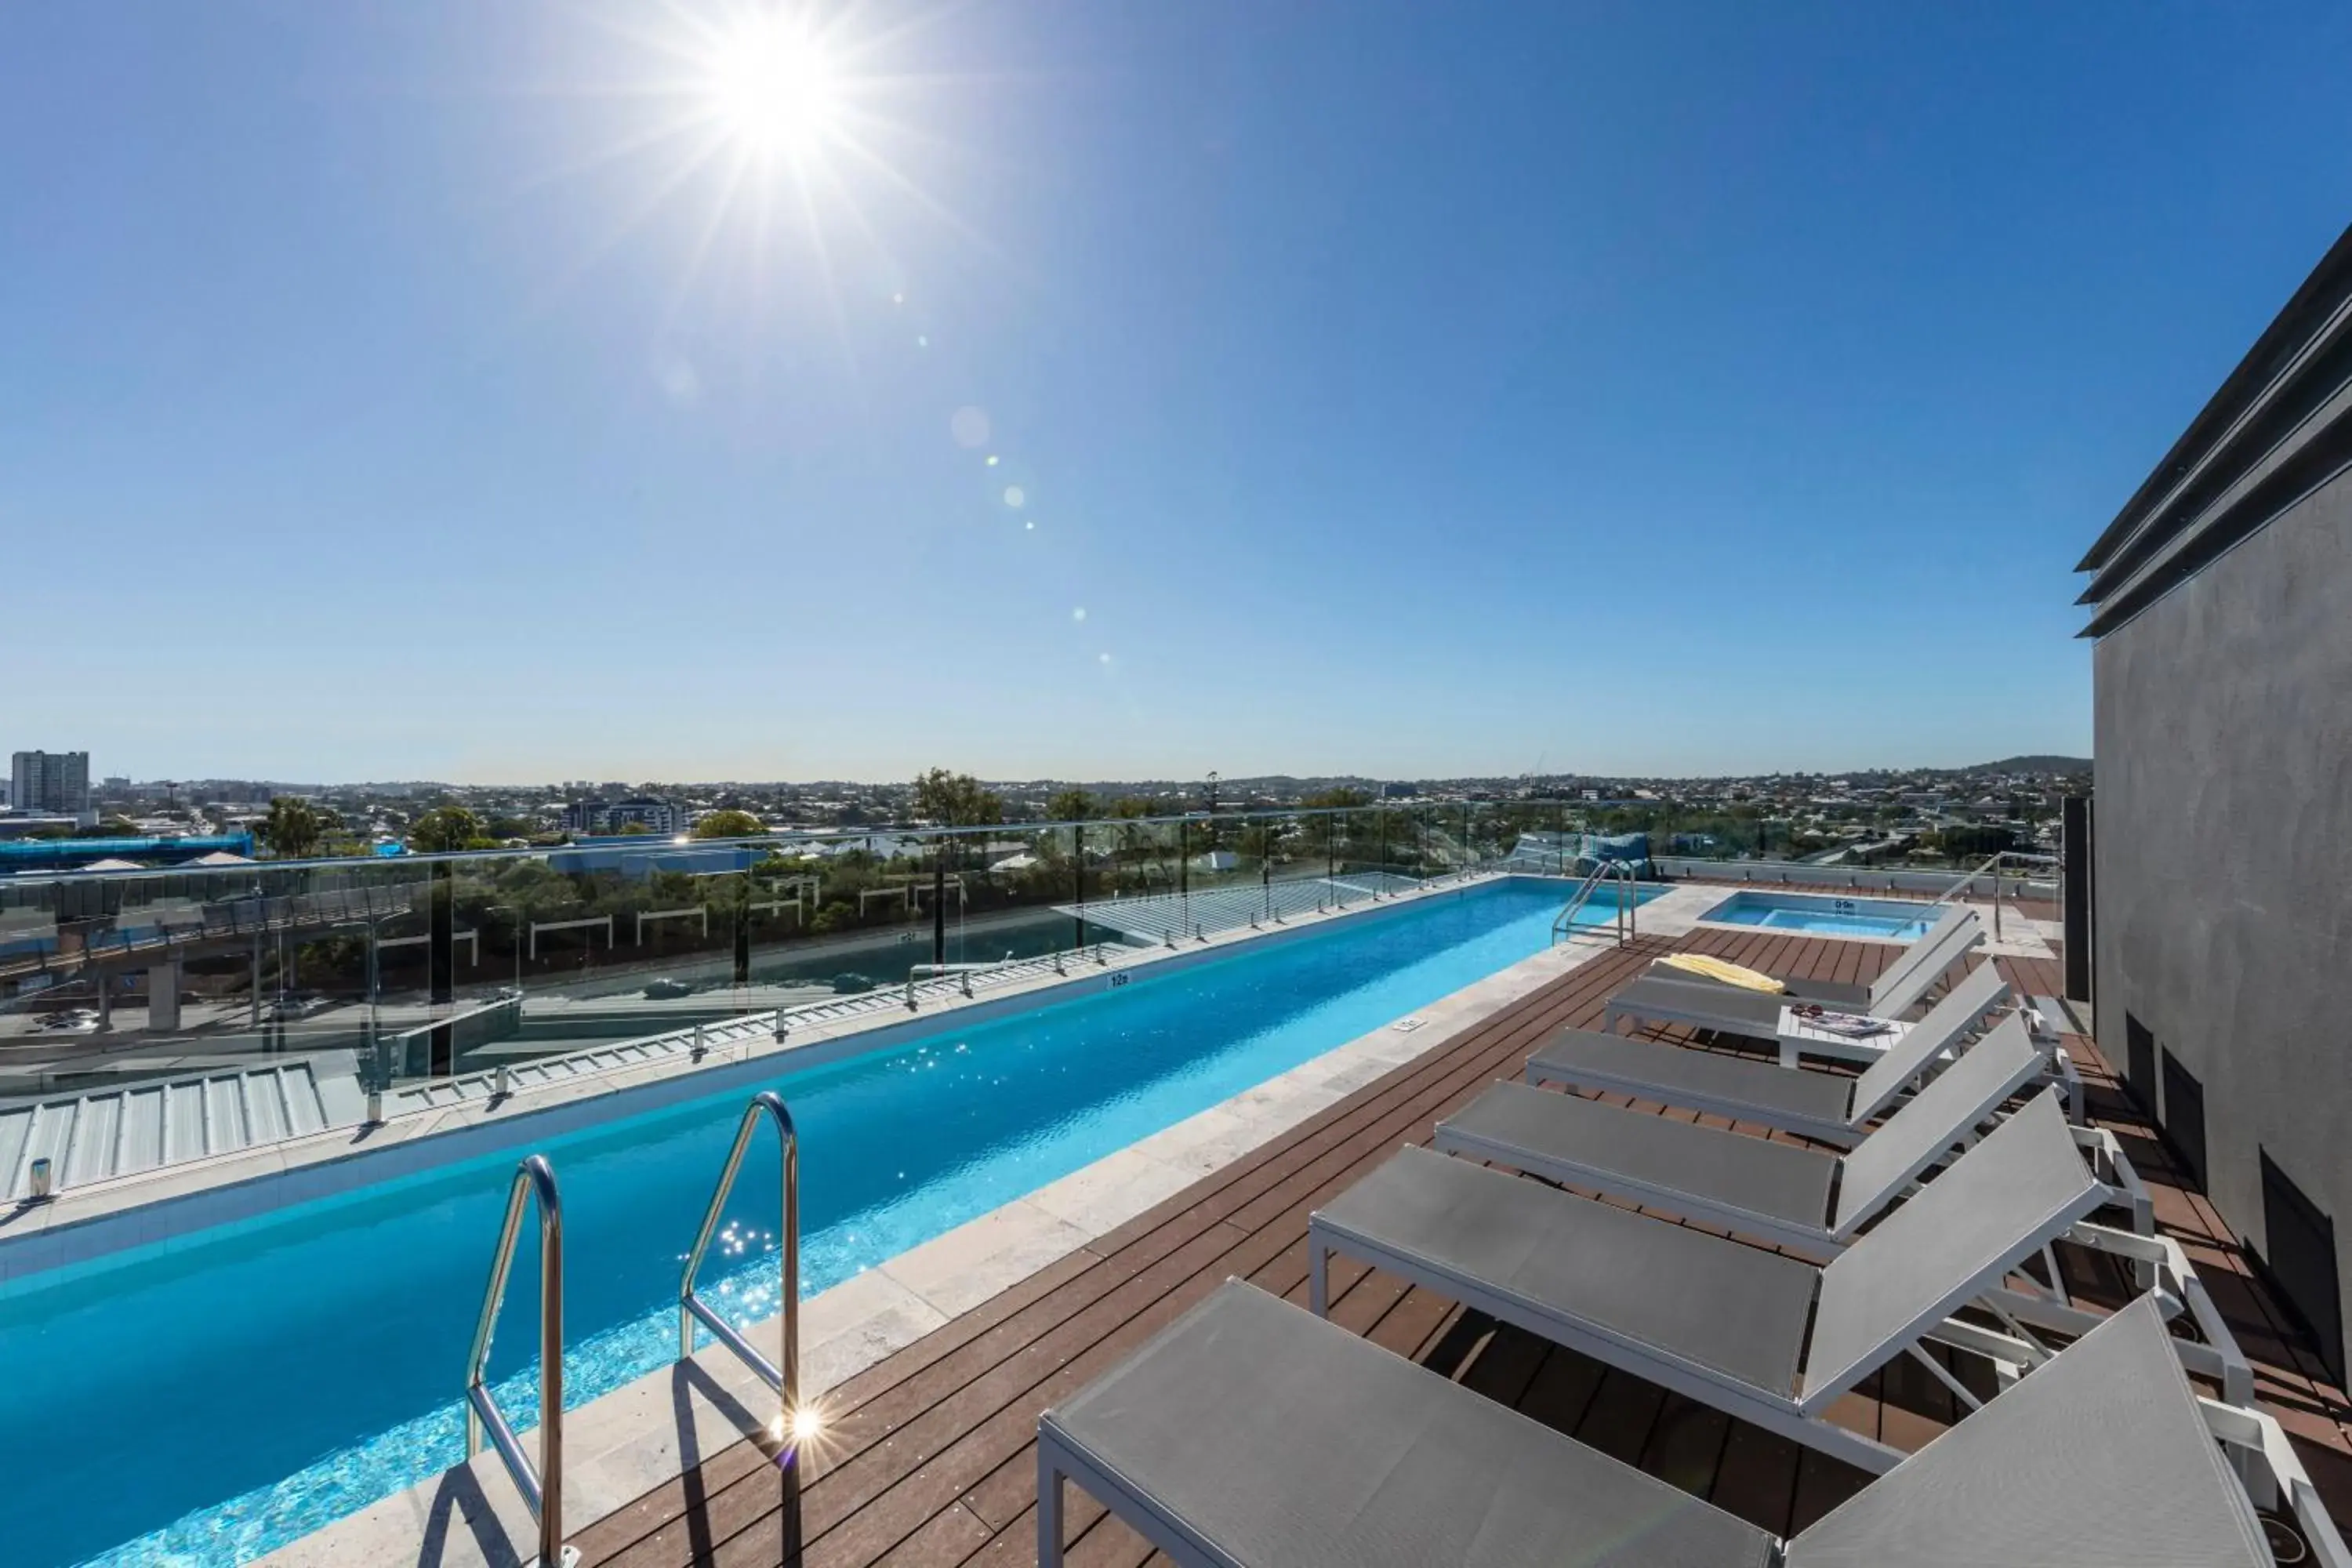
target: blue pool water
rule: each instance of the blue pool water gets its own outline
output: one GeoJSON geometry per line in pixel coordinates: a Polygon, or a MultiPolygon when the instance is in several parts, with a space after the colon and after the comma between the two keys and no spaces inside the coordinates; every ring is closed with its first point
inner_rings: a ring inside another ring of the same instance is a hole
{"type": "MultiPolygon", "coordinates": [[[[220,1566],[247,1560],[439,1471],[463,1456],[457,1391],[514,1150],[135,1253],[69,1279],[20,1281],[0,1297],[0,1474],[11,1479],[6,1563],[15,1568],[89,1562],[220,1566]]],[[[778,1079],[802,1131],[803,1291],[813,1293],[1546,947],[1559,885],[1511,880],[1029,1011],[778,1079]]],[[[567,1403],[581,1404],[674,1358],[676,1275],[748,1089],[546,1140],[563,1192],[566,1223],[567,1403]]],[[[745,1323],[772,1315],[775,1151],[755,1143],[728,1220],[728,1249],[707,1265],[705,1294],[745,1323]]],[[[519,1427],[535,1422],[532,1270],[519,1265],[491,1371],[519,1427]]]]}
{"type": "Polygon", "coordinates": [[[1743,889],[1700,917],[1706,921],[1761,927],[1827,937],[1865,937],[1913,942],[1926,933],[1937,913],[1925,904],[1904,900],[1837,898],[1830,895],[1767,893],[1743,889]]]}

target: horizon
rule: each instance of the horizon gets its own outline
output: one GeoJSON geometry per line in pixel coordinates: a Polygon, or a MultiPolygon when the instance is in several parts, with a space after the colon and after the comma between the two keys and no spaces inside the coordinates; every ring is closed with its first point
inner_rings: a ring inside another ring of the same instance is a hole
{"type": "Polygon", "coordinates": [[[1511,778],[1559,767],[1623,779],[1830,774],[2091,750],[2090,679],[2073,566],[2336,233],[2352,196],[2326,85],[2300,65],[2352,32],[2347,14],[1815,10],[1428,15],[1389,4],[1324,15],[1226,5],[1135,15],[1039,0],[964,6],[425,3],[369,15],[231,1],[205,8],[21,8],[0,17],[0,222],[16,239],[0,307],[16,373],[0,396],[0,513],[17,546],[0,663],[18,674],[0,748],[89,751],[95,774],[239,779],[892,781],[940,764],[987,778],[1511,778]]]}
{"type": "MultiPolygon", "coordinates": [[[[1276,784],[1312,785],[1395,784],[1495,784],[1549,785],[1588,780],[1633,784],[1705,784],[1753,779],[1903,776],[1924,773],[1972,774],[2003,770],[2063,775],[2088,772],[2092,759],[2050,753],[2023,753],[1955,766],[1882,765],[1843,769],[1691,774],[1573,771],[1502,774],[1455,773],[1401,776],[1347,772],[1307,773],[1281,773],[1216,775],[1219,791],[1276,784]]],[[[863,790],[911,789],[918,780],[884,778],[725,779],[658,778],[548,781],[432,779],[302,780],[222,776],[129,779],[131,788],[185,788],[212,784],[249,784],[282,793],[436,789],[542,791],[587,797],[614,791],[846,787],[863,790]]],[[[989,787],[1070,787],[1092,791],[1148,786],[1203,787],[1209,775],[1126,776],[972,775],[977,783],[989,787]]],[[[1235,802],[1233,809],[1247,809],[1246,803],[1235,802]]]]}

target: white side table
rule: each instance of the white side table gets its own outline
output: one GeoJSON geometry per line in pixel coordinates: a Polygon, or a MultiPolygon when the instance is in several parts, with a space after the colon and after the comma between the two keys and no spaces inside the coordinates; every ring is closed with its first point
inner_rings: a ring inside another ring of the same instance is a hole
{"type": "Polygon", "coordinates": [[[1903,1038],[1912,1025],[1894,1021],[1882,1032],[1857,1038],[1829,1029],[1801,1016],[1794,1005],[1782,1005],[1777,1026],[1780,1064],[1790,1068],[1799,1066],[1801,1056],[1808,1054],[1855,1064],[1869,1065],[1903,1038]]]}

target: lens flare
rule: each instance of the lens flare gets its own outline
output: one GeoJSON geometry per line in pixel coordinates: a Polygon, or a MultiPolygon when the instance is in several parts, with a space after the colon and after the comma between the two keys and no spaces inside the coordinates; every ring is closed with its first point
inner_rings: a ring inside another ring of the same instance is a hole
{"type": "Polygon", "coordinates": [[[712,107],[731,137],[759,153],[799,158],[814,149],[836,132],[839,100],[837,78],[819,43],[796,19],[776,16],[747,18],[711,55],[709,88],[712,107]]]}

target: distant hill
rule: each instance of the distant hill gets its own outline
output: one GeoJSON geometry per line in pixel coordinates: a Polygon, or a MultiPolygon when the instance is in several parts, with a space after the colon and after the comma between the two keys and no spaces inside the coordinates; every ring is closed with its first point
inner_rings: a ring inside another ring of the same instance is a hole
{"type": "Polygon", "coordinates": [[[2089,773],[2093,767],[2092,759],[2058,755],[2037,754],[2015,756],[1962,770],[1970,773],[2089,773]]]}

